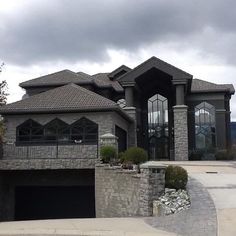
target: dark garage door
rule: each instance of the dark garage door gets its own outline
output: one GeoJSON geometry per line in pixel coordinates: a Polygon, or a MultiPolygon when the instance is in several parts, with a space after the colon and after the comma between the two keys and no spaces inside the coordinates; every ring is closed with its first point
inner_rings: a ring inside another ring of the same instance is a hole
{"type": "Polygon", "coordinates": [[[15,219],[18,220],[48,219],[69,218],[78,218],[95,217],[95,199],[94,186],[69,186],[64,187],[60,186],[20,186],[15,188],[15,219]]]}

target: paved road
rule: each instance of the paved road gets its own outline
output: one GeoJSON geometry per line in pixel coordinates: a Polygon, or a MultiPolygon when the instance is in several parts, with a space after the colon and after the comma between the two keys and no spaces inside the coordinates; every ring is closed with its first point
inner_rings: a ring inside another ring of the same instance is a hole
{"type": "Polygon", "coordinates": [[[166,230],[176,233],[177,235],[190,236],[217,236],[217,219],[215,206],[212,199],[204,186],[196,180],[190,177],[188,185],[188,191],[190,195],[191,201],[191,207],[189,210],[183,211],[179,213],[167,216],[161,217],[152,217],[146,218],[146,222],[152,226],[159,229],[166,230]]]}
{"type": "MultiPolygon", "coordinates": [[[[234,161],[223,162],[209,161],[205,161],[201,162],[187,162],[171,163],[176,164],[183,166],[188,171],[190,176],[194,178],[204,185],[205,188],[207,189],[213,200],[216,208],[217,213],[218,225],[218,236],[236,236],[236,162],[234,161]]],[[[166,162],[163,164],[171,164],[170,162],[166,162]]]]}

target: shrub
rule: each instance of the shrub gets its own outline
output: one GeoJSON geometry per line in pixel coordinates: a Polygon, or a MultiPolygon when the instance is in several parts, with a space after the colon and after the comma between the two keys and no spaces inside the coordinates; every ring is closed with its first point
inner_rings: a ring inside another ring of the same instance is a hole
{"type": "Polygon", "coordinates": [[[216,152],[215,156],[216,160],[233,160],[234,158],[234,153],[231,151],[224,150],[220,150],[216,152]]]}
{"type": "Polygon", "coordinates": [[[201,150],[193,150],[190,155],[189,158],[189,160],[193,161],[202,160],[202,159],[204,152],[201,150]]]}
{"type": "Polygon", "coordinates": [[[183,168],[179,166],[173,166],[171,165],[166,168],[165,179],[165,186],[168,188],[181,189],[185,189],[187,184],[188,179],[188,175],[187,171],[183,168]]]}
{"type": "Polygon", "coordinates": [[[119,152],[118,157],[118,158],[121,164],[122,163],[125,161],[124,156],[124,152],[119,152]]]}
{"type": "Polygon", "coordinates": [[[102,148],[101,146],[100,153],[101,159],[104,163],[108,163],[112,160],[116,159],[117,157],[117,152],[115,147],[111,146],[103,146],[102,148]]]}
{"type": "Polygon", "coordinates": [[[144,162],[148,160],[148,156],[146,151],[144,149],[137,147],[132,147],[128,149],[127,149],[124,154],[124,161],[126,162],[130,162],[134,164],[139,164],[144,162]]]}

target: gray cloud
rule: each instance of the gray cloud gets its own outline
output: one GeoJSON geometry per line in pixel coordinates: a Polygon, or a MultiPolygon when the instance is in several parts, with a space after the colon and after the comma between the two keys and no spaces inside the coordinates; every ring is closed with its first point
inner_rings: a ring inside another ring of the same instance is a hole
{"type": "Polygon", "coordinates": [[[83,61],[104,61],[109,59],[106,52],[107,48],[121,49],[134,52],[141,48],[153,43],[174,42],[178,47],[185,48],[195,48],[205,53],[213,54],[221,58],[229,63],[236,63],[235,55],[236,45],[236,27],[235,29],[236,15],[234,12],[236,7],[236,2],[232,0],[212,0],[207,1],[201,0],[184,1],[180,0],[103,0],[90,0],[62,0],[38,1],[34,0],[24,4],[13,14],[9,13],[0,15],[1,20],[0,25],[1,59],[8,63],[17,64],[31,64],[49,61],[66,61],[70,62],[83,61]]]}

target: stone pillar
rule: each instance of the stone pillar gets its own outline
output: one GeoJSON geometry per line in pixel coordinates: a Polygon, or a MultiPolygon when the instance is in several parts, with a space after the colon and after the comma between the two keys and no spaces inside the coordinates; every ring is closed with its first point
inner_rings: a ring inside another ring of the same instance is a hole
{"type": "Polygon", "coordinates": [[[187,115],[187,111],[188,107],[185,105],[177,105],[173,107],[174,117],[174,135],[175,155],[175,160],[178,161],[183,161],[188,160],[188,132],[187,115]]]}
{"type": "Polygon", "coordinates": [[[139,208],[139,212],[141,216],[152,216],[153,210],[153,201],[158,199],[164,192],[165,188],[165,166],[157,165],[152,165],[144,164],[140,166],[141,173],[140,184],[140,193],[139,208]]]}
{"type": "Polygon", "coordinates": [[[126,106],[129,107],[133,107],[134,105],[133,91],[133,87],[129,86],[130,87],[125,87],[125,94],[126,106]]]}
{"type": "Polygon", "coordinates": [[[138,146],[137,145],[137,138],[136,121],[136,108],[134,107],[124,107],[123,110],[135,121],[129,125],[128,132],[128,147],[138,146]]]}
{"type": "Polygon", "coordinates": [[[176,105],[181,105],[185,104],[184,97],[184,85],[182,84],[177,84],[176,87],[176,105]]]}

